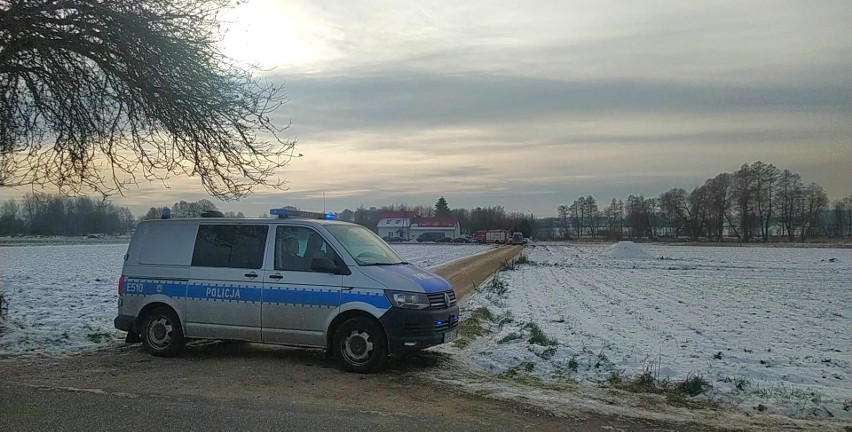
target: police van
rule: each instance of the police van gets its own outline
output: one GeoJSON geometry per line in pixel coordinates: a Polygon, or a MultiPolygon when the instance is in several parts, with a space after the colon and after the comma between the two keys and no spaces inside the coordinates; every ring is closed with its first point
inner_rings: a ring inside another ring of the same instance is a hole
{"type": "Polygon", "coordinates": [[[167,357],[180,353],[187,339],[223,339],[328,349],[343,370],[368,373],[382,368],[389,354],[400,354],[448,342],[458,336],[459,312],[454,291],[445,279],[406,262],[373,232],[363,226],[334,220],[334,215],[273,209],[277,219],[240,219],[212,218],[151,220],[140,222],[129,245],[118,287],[118,316],[114,319],[115,327],[128,333],[128,341],[140,340],[151,355],[167,357]]]}

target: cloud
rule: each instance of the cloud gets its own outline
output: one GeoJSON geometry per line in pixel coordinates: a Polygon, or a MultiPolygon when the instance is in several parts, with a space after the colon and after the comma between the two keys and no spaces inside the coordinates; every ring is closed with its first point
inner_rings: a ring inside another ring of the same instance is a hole
{"type": "Polygon", "coordinates": [[[385,71],[368,76],[330,77],[318,76],[292,77],[286,80],[290,101],[281,116],[293,120],[294,131],[301,135],[342,130],[378,130],[417,126],[435,128],[457,127],[467,125],[487,125],[521,121],[598,116],[690,113],[696,116],[713,116],[721,114],[782,113],[794,112],[852,114],[852,98],[850,94],[828,85],[813,83],[809,86],[738,86],[649,81],[605,80],[572,81],[478,74],[437,75],[404,71],[385,71]]]}
{"type": "MultiPolygon", "coordinates": [[[[262,190],[250,198],[222,207],[257,214],[269,207],[295,202],[307,209],[321,207],[323,191],[333,209],[399,202],[433,203],[443,193],[453,206],[504,205],[510,209],[553,215],[555,205],[592,193],[601,201],[632,194],[656,195],[674,186],[689,189],[720,172],[733,170],[743,163],[761,160],[800,172],[806,180],[822,183],[832,198],[852,194],[852,30],[852,11],[847,0],[808,2],[784,1],[579,1],[357,2],[252,0],[234,10],[233,38],[224,40],[230,52],[273,68],[262,78],[285,85],[290,102],[274,115],[282,125],[292,121],[288,135],[299,140],[297,151],[304,154],[279,173],[291,183],[288,192],[262,190]]],[[[175,178],[170,189],[145,184],[122,201],[139,207],[205,197],[196,179],[175,178]]]]}

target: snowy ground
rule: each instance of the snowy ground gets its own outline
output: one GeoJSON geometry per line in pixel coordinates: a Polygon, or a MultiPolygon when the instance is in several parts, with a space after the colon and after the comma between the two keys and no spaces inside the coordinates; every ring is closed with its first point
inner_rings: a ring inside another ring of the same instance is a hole
{"type": "Polygon", "coordinates": [[[426,268],[435,267],[453,261],[483,252],[492,248],[492,245],[467,244],[407,244],[404,243],[400,244],[390,244],[402,257],[416,265],[426,268]]]}
{"type": "Polygon", "coordinates": [[[454,354],[473,370],[546,381],[576,380],[591,385],[605,385],[615,377],[625,380],[649,371],[659,379],[683,380],[689,376],[702,375],[713,387],[698,398],[709,398],[724,405],[798,417],[852,419],[852,263],[852,249],[835,249],[706,247],[641,245],[638,251],[629,247],[554,245],[527,247],[526,254],[532,262],[498,274],[499,283],[486,283],[465,305],[462,317],[479,316],[484,328],[484,335],[437,348],[454,354]],[[532,343],[535,325],[544,333],[532,343]]]}
{"type": "MultiPolygon", "coordinates": [[[[0,330],[0,356],[36,354],[59,355],[123,342],[124,333],[113,329],[113,320],[116,314],[117,285],[127,244],[80,245],[0,247],[0,288],[9,302],[8,315],[0,330]]],[[[399,245],[395,247],[406,260],[423,267],[431,267],[481,252],[489,247],[478,245],[399,245]]]]}

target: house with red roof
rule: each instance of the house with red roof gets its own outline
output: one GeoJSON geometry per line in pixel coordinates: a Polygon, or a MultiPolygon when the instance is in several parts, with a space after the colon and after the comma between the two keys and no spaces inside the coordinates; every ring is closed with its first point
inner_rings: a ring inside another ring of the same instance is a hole
{"type": "Polygon", "coordinates": [[[383,238],[390,237],[400,237],[407,241],[411,239],[410,229],[413,221],[418,215],[414,212],[383,212],[377,226],[378,235],[383,238]]]}

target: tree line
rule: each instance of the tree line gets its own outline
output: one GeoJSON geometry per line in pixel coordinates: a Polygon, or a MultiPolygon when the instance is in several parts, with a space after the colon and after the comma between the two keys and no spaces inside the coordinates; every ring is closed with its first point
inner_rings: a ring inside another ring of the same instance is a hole
{"type": "MultiPolygon", "coordinates": [[[[73,236],[94,234],[117,235],[129,234],[136,225],[137,220],[158,219],[162,216],[163,207],[152,207],[143,215],[136,218],[128,208],[117,206],[104,200],[98,200],[87,196],[73,197],[57,194],[33,193],[18,199],[12,198],[0,204],[0,236],[29,235],[73,236]]],[[[205,199],[193,202],[179,201],[170,206],[171,218],[189,218],[200,217],[203,212],[218,209],[214,203],[205,199]]],[[[240,218],[245,217],[243,212],[223,211],[225,217],[240,218]]]]}
{"type": "Polygon", "coordinates": [[[733,238],[740,242],[767,241],[771,238],[782,238],[788,241],[833,237],[852,237],[852,195],[836,200],[830,205],[828,197],[822,186],[816,183],[805,184],[799,174],[786,169],[781,170],[772,165],[759,161],[744,165],[734,172],[721,174],[709,179],[689,192],[682,188],[673,188],[655,197],[629,195],[625,201],[614,198],[601,210],[594,196],[580,197],[571,204],[557,206],[559,228],[554,235],[563,238],[620,239],[625,237],[634,239],[685,238],[692,240],[721,241],[725,238],[733,238]]]}
{"type": "Polygon", "coordinates": [[[479,230],[494,229],[502,229],[521,232],[527,237],[532,237],[536,231],[536,226],[532,214],[506,211],[501,205],[471,208],[450,208],[445,198],[441,196],[434,206],[397,204],[366,208],[362,205],[355,210],[346,209],[338,214],[338,219],[359,224],[376,231],[378,223],[384,213],[395,212],[404,212],[416,214],[420,217],[445,217],[458,219],[460,227],[462,233],[472,234],[479,230]]]}
{"type": "MultiPolygon", "coordinates": [[[[194,218],[201,217],[202,213],[209,211],[218,211],[217,206],[212,202],[206,199],[202,199],[194,202],[189,202],[182,200],[173,204],[170,208],[170,218],[194,218]]],[[[153,219],[161,219],[164,207],[151,207],[140,219],[146,220],[153,219]]],[[[245,218],[243,211],[236,212],[228,211],[223,213],[224,217],[235,218],[245,218]]],[[[266,216],[262,214],[261,217],[266,216]]]]}
{"type": "Polygon", "coordinates": [[[108,202],[87,197],[70,197],[56,194],[30,193],[19,199],[12,198],[0,204],[0,236],[19,235],[41,235],[74,236],[93,234],[121,235],[129,233],[135,223],[135,218],[129,209],[117,206],[108,202]]]}

